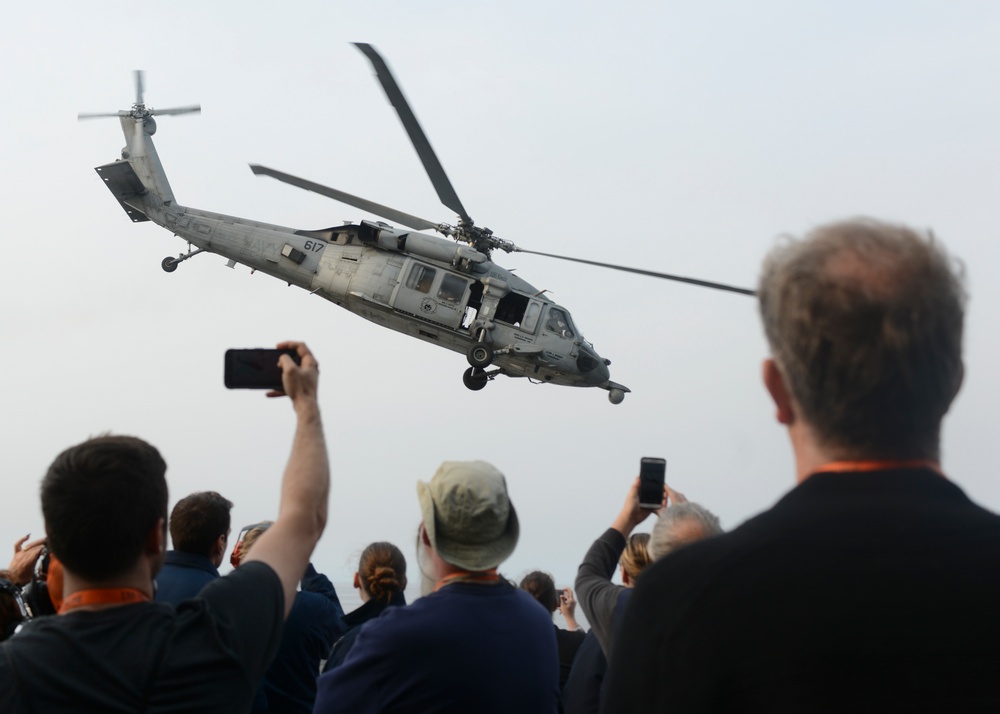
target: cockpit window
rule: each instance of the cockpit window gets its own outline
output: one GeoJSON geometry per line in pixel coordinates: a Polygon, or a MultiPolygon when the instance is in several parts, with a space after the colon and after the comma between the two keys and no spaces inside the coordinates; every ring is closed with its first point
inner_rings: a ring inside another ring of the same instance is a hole
{"type": "Polygon", "coordinates": [[[545,329],[562,337],[570,339],[574,338],[575,334],[572,329],[567,314],[562,310],[558,308],[550,308],[545,325],[545,329]]]}

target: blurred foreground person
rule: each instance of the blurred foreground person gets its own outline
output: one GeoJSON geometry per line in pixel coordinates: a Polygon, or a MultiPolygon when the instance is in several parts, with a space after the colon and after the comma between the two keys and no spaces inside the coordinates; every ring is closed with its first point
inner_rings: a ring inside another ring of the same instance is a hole
{"type": "Polygon", "coordinates": [[[329,486],[327,455],[316,395],[318,368],[311,354],[302,343],[284,343],[301,355],[301,367],[285,354],[280,359],[284,389],[268,396],[289,395],[297,418],[297,429],[282,484],[278,518],[240,569],[205,586],[199,596],[176,607],[152,601],[155,576],[164,561],[168,496],[164,460],[152,445],[131,436],[99,436],[66,450],[54,460],[42,482],[41,499],[49,546],[63,566],[64,594],[59,615],[31,620],[12,638],[0,644],[0,710],[5,714],[28,712],[247,712],[256,686],[279,645],[283,621],[293,601],[295,589],[325,524],[329,486]]]}
{"type": "Polygon", "coordinates": [[[214,491],[192,493],[179,501],[170,513],[169,530],[174,549],[167,552],[164,565],[156,578],[155,601],[177,604],[198,594],[205,585],[219,577],[218,567],[223,563],[230,530],[230,513],[233,503],[214,491]]]}
{"type": "Polygon", "coordinates": [[[763,364],[764,382],[792,444],[798,485],[770,509],[730,533],[684,548],[650,567],[638,583],[611,660],[606,692],[615,712],[690,711],[1000,711],[1000,619],[1000,518],[974,504],[941,471],[939,446],[940,424],[963,380],[961,349],[965,293],[952,261],[939,243],[906,228],[865,219],[820,227],[806,238],[777,248],[765,262],[758,295],[771,355],[763,364]]]}
{"type": "Polygon", "coordinates": [[[550,617],[524,592],[513,587],[497,574],[496,567],[513,553],[519,535],[518,517],[509,499],[504,476],[489,463],[475,462],[444,462],[430,482],[417,484],[422,514],[421,542],[432,565],[436,591],[405,607],[392,607],[364,626],[343,663],[320,677],[315,712],[322,714],[333,712],[474,712],[478,714],[549,713],[557,711],[558,671],[556,644],[550,617]]]}
{"type": "Polygon", "coordinates": [[[405,555],[394,545],[387,542],[377,542],[369,545],[362,553],[357,571],[354,575],[354,587],[359,590],[362,606],[344,616],[343,621],[347,631],[334,645],[323,671],[328,671],[341,664],[352,647],[364,623],[377,617],[389,607],[406,606],[405,591],[407,584],[405,555]]]}
{"type": "Polygon", "coordinates": [[[524,577],[518,587],[527,592],[549,612],[560,611],[566,621],[568,629],[562,629],[553,623],[557,643],[559,663],[559,686],[561,691],[568,677],[576,655],[586,636],[585,632],[578,627],[575,618],[576,603],[569,588],[557,589],[553,578],[550,574],[540,571],[533,571],[524,577]]]}

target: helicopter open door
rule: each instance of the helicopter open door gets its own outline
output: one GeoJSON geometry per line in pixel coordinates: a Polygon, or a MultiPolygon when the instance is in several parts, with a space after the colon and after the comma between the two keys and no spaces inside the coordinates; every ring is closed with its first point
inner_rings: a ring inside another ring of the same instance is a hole
{"type": "Polygon", "coordinates": [[[411,258],[406,261],[400,274],[401,278],[394,290],[389,303],[395,309],[453,329],[459,329],[465,316],[465,310],[469,301],[471,280],[438,267],[427,264],[411,258]]]}

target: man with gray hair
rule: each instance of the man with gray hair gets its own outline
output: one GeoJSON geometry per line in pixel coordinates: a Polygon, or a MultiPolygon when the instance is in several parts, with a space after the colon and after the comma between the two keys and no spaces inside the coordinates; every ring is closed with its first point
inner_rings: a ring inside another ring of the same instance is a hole
{"type": "Polygon", "coordinates": [[[718,517],[699,504],[687,501],[678,493],[672,492],[672,498],[661,512],[651,532],[648,547],[652,560],[656,561],[683,546],[723,532],[718,517]]]}
{"type": "Polygon", "coordinates": [[[502,474],[486,461],[444,462],[429,483],[418,482],[417,489],[423,518],[420,529],[418,562],[429,563],[435,591],[408,606],[392,608],[364,626],[342,665],[320,677],[314,711],[318,714],[337,712],[475,712],[482,714],[517,712],[555,713],[558,706],[558,659],[556,641],[549,614],[527,593],[514,587],[497,573],[497,566],[512,554],[519,536],[519,523],[502,474]]]}
{"type": "Polygon", "coordinates": [[[760,309],[772,355],[763,364],[763,380],[791,442],[798,485],[770,509],[727,534],[689,546],[649,567],[638,583],[611,658],[607,700],[617,712],[689,711],[1000,711],[1000,617],[1000,518],[973,503],[941,470],[939,442],[941,423],[963,379],[961,352],[965,295],[960,272],[938,241],[901,226],[859,219],[828,225],[775,250],[765,262],[759,290],[760,309]]]}

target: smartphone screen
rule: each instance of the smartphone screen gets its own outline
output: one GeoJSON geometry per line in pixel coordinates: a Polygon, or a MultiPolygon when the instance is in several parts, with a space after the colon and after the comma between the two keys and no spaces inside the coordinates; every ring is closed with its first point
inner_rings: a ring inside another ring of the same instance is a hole
{"type": "Polygon", "coordinates": [[[640,480],[639,497],[640,505],[647,508],[658,508],[662,505],[666,465],[665,459],[652,457],[642,457],[640,465],[640,480]]]}
{"type": "Polygon", "coordinates": [[[255,389],[283,390],[281,369],[278,365],[278,360],[281,354],[288,354],[297,364],[301,361],[296,351],[289,349],[284,350],[257,348],[253,349],[230,349],[225,352],[224,381],[226,387],[232,389],[255,389]]]}

